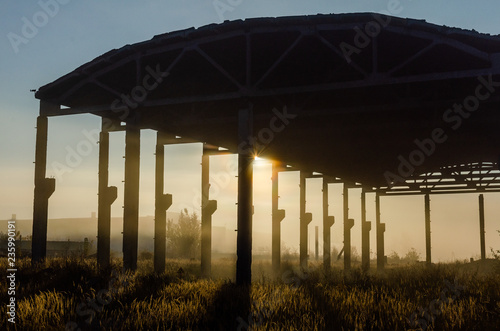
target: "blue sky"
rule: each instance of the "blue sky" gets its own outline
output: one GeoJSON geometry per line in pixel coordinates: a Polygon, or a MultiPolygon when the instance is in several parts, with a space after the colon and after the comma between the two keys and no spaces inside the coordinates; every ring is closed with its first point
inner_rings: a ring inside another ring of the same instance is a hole
{"type": "MultiPolygon", "coordinates": [[[[149,39],[158,34],[228,20],[265,16],[269,17],[325,13],[370,12],[396,11],[396,16],[424,19],[432,23],[476,30],[483,33],[500,34],[498,16],[500,5],[499,1],[433,1],[429,0],[371,1],[308,1],[220,0],[189,0],[143,1],[129,0],[89,1],[65,0],[19,1],[1,0],[0,5],[0,165],[0,219],[7,219],[15,212],[19,218],[32,218],[35,125],[39,104],[30,91],[50,82],[111,49],[149,39]],[[21,36],[26,20],[33,23],[34,19],[43,19],[43,7],[49,4],[53,12],[25,42],[14,47],[11,41],[13,34],[21,36]],[[217,6],[228,10],[222,13],[217,6]]],[[[479,254],[479,244],[477,212],[477,195],[433,197],[433,244],[436,256],[448,259],[453,257],[465,258],[479,254]],[[454,238],[449,238],[449,228],[454,229],[454,238]]],[[[97,209],[97,146],[94,141],[92,151],[69,173],[59,176],[56,191],[50,201],[50,218],[86,216],[97,209]]],[[[409,247],[415,247],[424,255],[423,200],[420,196],[407,198],[382,198],[383,218],[387,225],[387,251],[395,250],[403,254],[409,247]]],[[[199,187],[199,145],[171,147],[167,148],[166,191],[174,194],[174,212],[184,207],[197,209],[193,199],[199,187]]],[[[58,177],[51,166],[54,162],[64,162],[69,150],[76,149],[81,141],[87,139],[82,132],[98,129],[101,121],[91,115],[49,119],[48,176],[58,177]]],[[[219,157],[212,160],[212,175],[219,180],[219,192],[212,192],[219,201],[220,208],[214,216],[214,223],[230,227],[235,226],[236,182],[232,173],[227,169],[235,157],[219,157]]],[[[142,133],[141,215],[153,215],[153,197],[154,133],[146,131],[142,133]]],[[[270,231],[270,166],[263,164],[256,167],[255,224],[264,231],[270,231]]],[[[298,211],[298,175],[292,173],[281,175],[281,193],[280,208],[287,208],[287,215],[295,215],[298,211]]],[[[112,134],[111,183],[123,193],[123,134],[112,134]]],[[[492,194],[486,197],[487,215],[487,246],[500,246],[500,242],[492,230],[500,227],[494,221],[500,210],[494,206],[500,196],[492,194]]],[[[316,215],[309,232],[314,233],[314,225],[320,225],[320,181],[310,180],[308,184],[308,209],[316,215]]],[[[338,219],[333,229],[334,244],[341,246],[341,212],[340,189],[332,186],[331,209],[338,219]]],[[[298,218],[290,216],[283,222],[283,233],[289,245],[296,246],[298,242],[298,218]]],[[[357,221],[353,236],[353,244],[359,247],[359,191],[351,190],[351,213],[357,221]]],[[[122,201],[117,201],[113,208],[113,216],[120,216],[122,201]]],[[[368,205],[368,219],[373,221],[373,203],[368,205]]]]}

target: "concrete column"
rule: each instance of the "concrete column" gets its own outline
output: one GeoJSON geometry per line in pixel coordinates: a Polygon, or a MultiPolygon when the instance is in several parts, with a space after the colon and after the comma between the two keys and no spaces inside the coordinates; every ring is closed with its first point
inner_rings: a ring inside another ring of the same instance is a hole
{"type": "Polygon", "coordinates": [[[354,224],[354,219],[347,219],[345,223],[344,224],[344,270],[347,271],[351,269],[351,229],[353,228],[354,224]]]}
{"type": "Polygon", "coordinates": [[[351,229],[354,224],[354,220],[349,219],[348,209],[349,211],[348,204],[348,186],[345,182],[343,185],[343,207],[344,229],[344,270],[346,271],[351,269],[351,229]]]}
{"type": "Polygon", "coordinates": [[[278,189],[278,178],[279,170],[282,169],[281,163],[273,160],[272,165],[272,265],[274,273],[279,273],[280,269],[281,235],[281,222],[285,217],[285,210],[278,209],[279,194],[278,189]]]}
{"type": "Polygon", "coordinates": [[[209,200],[209,190],[210,186],[209,179],[209,155],[204,147],[202,157],[201,196],[201,263],[201,272],[204,277],[209,277],[211,273],[212,230],[212,216],[217,208],[217,201],[213,200],[209,200]]]}
{"type": "Polygon", "coordinates": [[[381,224],[380,198],[380,195],[377,191],[375,200],[376,208],[376,225],[377,247],[377,270],[381,272],[384,268],[385,261],[384,248],[384,240],[385,224],[381,224]]]}
{"type": "Polygon", "coordinates": [[[299,196],[300,204],[300,259],[300,266],[307,269],[308,261],[308,226],[312,220],[312,213],[305,213],[306,205],[306,178],[308,174],[300,170],[300,198],[299,196]]]}
{"type": "Polygon", "coordinates": [[[99,157],[98,190],[98,218],[97,241],[97,262],[100,268],[105,269],[109,267],[110,263],[110,243],[111,221],[111,206],[117,197],[117,186],[108,187],[109,152],[109,132],[104,118],[102,124],[102,129],[99,140],[99,157]]]}
{"type": "Polygon", "coordinates": [[[315,260],[317,261],[319,257],[319,248],[318,235],[319,227],[317,226],[315,226],[315,260]]]}
{"type": "Polygon", "coordinates": [[[380,223],[377,228],[378,228],[378,237],[377,239],[380,244],[381,250],[380,255],[377,255],[377,269],[378,271],[382,271],[385,267],[386,263],[385,250],[385,235],[384,235],[386,228],[386,224],[384,223],[380,223]]]}
{"type": "Polygon", "coordinates": [[[172,195],[168,194],[164,194],[164,146],[168,138],[162,132],[157,132],[157,141],[155,153],[155,217],[154,240],[154,271],[159,274],[165,272],[166,244],[166,212],[172,203],[172,195]]]}
{"type": "Polygon", "coordinates": [[[425,204],[425,223],[426,245],[426,263],[430,265],[431,263],[431,236],[430,221],[431,223],[430,216],[430,196],[429,194],[425,194],[424,200],[425,204]]]}
{"type": "Polygon", "coordinates": [[[484,260],[486,259],[485,242],[485,227],[484,206],[484,198],[483,194],[479,194],[479,210],[480,230],[480,243],[481,255],[481,259],[484,260]]]}
{"type": "MultiPolygon", "coordinates": [[[[55,189],[55,178],[46,178],[46,162],[47,148],[48,126],[48,120],[46,116],[39,116],[37,119],[36,146],[35,156],[34,197],[33,225],[32,234],[32,264],[42,262],[46,256],[47,229],[48,223],[48,201],[55,189]]],[[[40,107],[40,113],[42,113],[45,107],[52,107],[41,100],[40,107]]]]}
{"type": "Polygon", "coordinates": [[[123,238],[123,261],[124,269],[129,270],[136,270],[137,266],[138,236],[139,200],[139,177],[140,155],[140,128],[132,123],[126,123],[125,152],[125,174],[124,197],[123,238]]]}
{"type": "Polygon", "coordinates": [[[238,165],[239,169],[238,176],[238,205],[237,252],[236,275],[236,281],[238,285],[249,285],[251,281],[252,247],[252,229],[253,199],[253,166],[254,154],[252,141],[253,131],[253,112],[252,105],[250,104],[245,108],[239,110],[238,119],[238,165]]]}
{"type": "Polygon", "coordinates": [[[361,208],[362,230],[362,268],[365,272],[369,270],[370,266],[370,238],[371,222],[366,222],[366,193],[363,187],[361,194],[361,208]]]}
{"type": "Polygon", "coordinates": [[[323,178],[323,186],[322,190],[323,196],[323,263],[325,272],[328,272],[330,270],[331,262],[331,227],[334,223],[334,216],[329,216],[328,203],[328,182],[326,178],[323,178]]]}

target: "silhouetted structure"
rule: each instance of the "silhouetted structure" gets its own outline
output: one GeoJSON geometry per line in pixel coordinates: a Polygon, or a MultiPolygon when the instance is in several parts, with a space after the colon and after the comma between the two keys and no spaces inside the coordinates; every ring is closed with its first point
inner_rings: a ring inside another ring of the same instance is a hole
{"type": "MultiPolygon", "coordinates": [[[[238,195],[237,283],[250,283],[252,211],[252,161],[255,155],[281,162],[301,171],[300,234],[300,259],[303,266],[307,265],[307,226],[310,221],[305,204],[305,173],[317,172],[346,184],[344,199],[347,204],[347,187],[363,187],[365,191],[376,195],[377,267],[384,268],[383,234],[386,226],[380,221],[380,197],[386,195],[426,195],[426,257],[430,263],[430,233],[429,194],[440,194],[500,191],[500,177],[497,165],[500,141],[498,122],[500,67],[500,37],[433,25],[420,20],[404,19],[375,14],[341,14],[240,20],[159,35],[150,40],[110,51],[40,89],[35,96],[41,100],[37,127],[33,240],[33,262],[45,258],[48,200],[55,187],[54,179],[46,178],[47,118],[53,116],[90,113],[103,118],[101,139],[106,143],[107,132],[122,130],[126,132],[124,224],[123,242],[124,264],[127,269],[136,268],[140,129],[153,129],[162,134],[187,137],[191,140],[224,147],[239,155],[238,195]]],[[[100,161],[99,205],[100,261],[105,265],[107,258],[107,211],[116,194],[106,184],[106,145],[100,161]]],[[[162,270],[164,230],[163,212],[168,206],[162,187],[156,184],[156,270],[162,270]]],[[[278,267],[278,221],[284,214],[276,208],[276,193],[273,189],[273,266],[278,267]]],[[[344,205],[345,269],[350,269],[350,230],[353,224],[344,205]]],[[[209,263],[209,214],[215,210],[207,205],[204,226],[204,263],[209,263]]],[[[329,247],[328,225],[332,224],[325,210],[323,214],[325,247],[329,247]]],[[[157,181],[161,179],[161,161],[157,160],[157,181]]],[[[330,263],[329,253],[323,261],[330,263]]]]}
{"type": "Polygon", "coordinates": [[[370,266],[370,240],[371,222],[366,221],[366,193],[363,187],[361,195],[361,212],[362,234],[362,268],[365,272],[369,270],[370,266]]]}
{"type": "Polygon", "coordinates": [[[318,226],[315,226],[315,260],[317,261],[319,257],[319,245],[318,238],[319,230],[318,226]]]}
{"type": "Polygon", "coordinates": [[[281,223],[285,217],[285,210],[281,209],[278,209],[279,192],[278,187],[278,175],[280,170],[282,171],[285,169],[281,163],[274,161],[272,164],[272,262],[273,270],[276,274],[280,271],[281,241],[281,223]]]}
{"type": "Polygon", "coordinates": [[[480,243],[481,259],[484,260],[486,259],[485,242],[485,226],[484,221],[485,223],[484,212],[484,198],[483,194],[479,194],[479,211],[480,231],[480,243]]]}
{"type": "Polygon", "coordinates": [[[329,216],[328,191],[328,184],[330,180],[323,176],[323,186],[322,190],[323,202],[323,263],[325,272],[329,272],[331,265],[331,228],[335,221],[334,216],[329,216]]]}
{"type": "Polygon", "coordinates": [[[100,133],[99,142],[99,166],[98,201],[98,218],[97,241],[97,262],[101,268],[108,268],[110,264],[111,223],[111,206],[117,197],[117,187],[113,186],[108,186],[108,179],[109,175],[108,171],[109,165],[109,132],[103,124],[103,129],[100,133]]]}
{"type": "Polygon", "coordinates": [[[425,222],[426,244],[426,262],[427,264],[431,264],[431,235],[430,222],[431,224],[430,215],[430,196],[429,194],[425,194],[424,198],[425,206],[425,222]]]}

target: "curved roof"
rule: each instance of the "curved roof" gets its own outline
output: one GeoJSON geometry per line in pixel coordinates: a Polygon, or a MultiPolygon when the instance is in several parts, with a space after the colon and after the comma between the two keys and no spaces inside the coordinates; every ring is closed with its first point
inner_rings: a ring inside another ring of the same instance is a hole
{"type": "MultiPolygon", "coordinates": [[[[479,164],[481,169],[495,169],[500,150],[499,92],[495,82],[500,82],[500,37],[460,29],[434,25],[421,20],[405,19],[369,13],[249,19],[225,22],[158,35],[150,40],[110,51],[40,89],[36,94],[37,99],[70,108],[52,108],[44,113],[50,116],[79,113],[90,113],[127,122],[134,121],[141,126],[237,150],[237,110],[251,102],[254,110],[255,137],[260,155],[287,162],[299,168],[377,187],[387,185],[387,172],[402,175],[398,169],[403,161],[418,156],[419,142],[431,140],[436,129],[442,130],[441,139],[422,162],[417,162],[412,176],[440,173],[440,180],[456,171],[445,170],[460,167],[470,170],[479,164]],[[275,125],[279,119],[285,125],[282,131],[275,125]],[[471,112],[457,109],[475,107],[479,109],[471,112]],[[477,100],[478,88],[485,97],[477,100]],[[289,118],[283,119],[285,108],[289,118]]],[[[489,172],[471,185],[472,176],[449,177],[458,184],[482,189],[500,184],[500,178],[496,177],[486,186],[481,186],[489,172]]]]}

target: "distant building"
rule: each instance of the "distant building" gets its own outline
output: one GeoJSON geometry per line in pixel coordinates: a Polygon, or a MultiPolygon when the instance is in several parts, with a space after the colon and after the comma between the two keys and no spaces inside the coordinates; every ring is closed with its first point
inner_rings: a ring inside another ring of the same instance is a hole
{"type": "MultiPolygon", "coordinates": [[[[87,237],[82,242],[72,241],[47,241],[47,257],[84,257],[89,255],[90,247],[90,243],[87,237]]],[[[19,256],[31,256],[32,243],[31,240],[16,240],[16,254],[19,256]]],[[[0,241],[0,256],[7,256],[7,241],[0,241]]]]}

